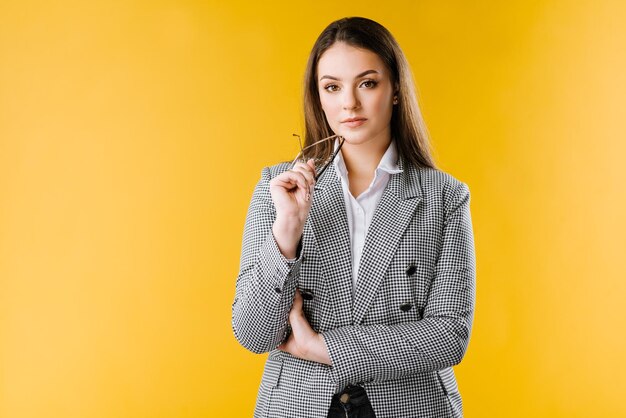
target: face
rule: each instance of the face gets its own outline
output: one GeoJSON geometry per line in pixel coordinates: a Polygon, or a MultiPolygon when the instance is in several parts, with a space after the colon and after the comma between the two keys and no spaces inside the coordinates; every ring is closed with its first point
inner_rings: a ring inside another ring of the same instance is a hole
{"type": "Polygon", "coordinates": [[[371,51],[354,47],[342,42],[337,42],[321,55],[317,67],[317,75],[318,89],[322,108],[329,124],[335,134],[343,136],[348,144],[355,145],[375,142],[387,143],[390,139],[390,123],[393,106],[393,88],[389,71],[378,55],[371,51]]]}

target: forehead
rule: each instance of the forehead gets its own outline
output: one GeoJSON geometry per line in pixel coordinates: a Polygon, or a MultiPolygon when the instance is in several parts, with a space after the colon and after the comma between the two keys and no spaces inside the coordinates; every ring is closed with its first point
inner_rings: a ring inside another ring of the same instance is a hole
{"type": "Polygon", "coordinates": [[[368,70],[375,70],[384,75],[388,72],[385,65],[379,56],[370,50],[354,47],[343,42],[336,42],[322,54],[318,62],[317,69],[318,78],[326,75],[330,75],[339,78],[349,78],[368,70]]]}

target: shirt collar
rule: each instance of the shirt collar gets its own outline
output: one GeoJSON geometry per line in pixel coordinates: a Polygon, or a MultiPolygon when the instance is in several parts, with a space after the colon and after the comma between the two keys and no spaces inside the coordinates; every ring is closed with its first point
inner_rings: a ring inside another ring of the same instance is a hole
{"type": "MultiPolygon", "coordinates": [[[[395,174],[403,172],[403,170],[399,168],[398,161],[398,153],[395,141],[392,139],[387,149],[383,155],[375,171],[375,174],[381,171],[391,174],[395,174]]],[[[337,171],[342,177],[347,178],[347,169],[341,150],[334,160],[333,163],[337,171]]],[[[339,145],[339,138],[335,139],[334,150],[336,150],[339,145]]]]}

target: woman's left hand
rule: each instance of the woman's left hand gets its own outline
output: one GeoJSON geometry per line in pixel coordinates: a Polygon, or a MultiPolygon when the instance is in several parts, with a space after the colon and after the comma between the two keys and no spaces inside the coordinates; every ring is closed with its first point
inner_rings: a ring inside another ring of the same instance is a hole
{"type": "Polygon", "coordinates": [[[303,299],[298,289],[296,291],[293,304],[289,314],[289,321],[292,331],[287,340],[277,347],[279,350],[287,352],[299,358],[325,364],[330,365],[331,361],[326,346],[323,335],[315,332],[311,327],[306,318],[303,311],[303,299]]]}

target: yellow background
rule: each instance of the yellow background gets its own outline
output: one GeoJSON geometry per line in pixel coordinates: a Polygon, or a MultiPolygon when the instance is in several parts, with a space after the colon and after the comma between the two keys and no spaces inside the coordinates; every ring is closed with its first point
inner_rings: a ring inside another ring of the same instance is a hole
{"type": "Polygon", "coordinates": [[[291,157],[298,147],[290,134],[302,131],[300,82],[308,52],[319,32],[333,19],[351,15],[369,16],[387,26],[399,41],[411,62],[440,167],[470,185],[478,265],[477,311],[469,351],[456,370],[467,417],[625,417],[626,291],[626,165],[626,7],[623,1],[318,1],[314,2],[80,1],[0,1],[0,414],[1,418],[83,417],[251,417],[264,357],[248,353],[236,343],[229,324],[245,211],[262,167],[291,157]]]}

